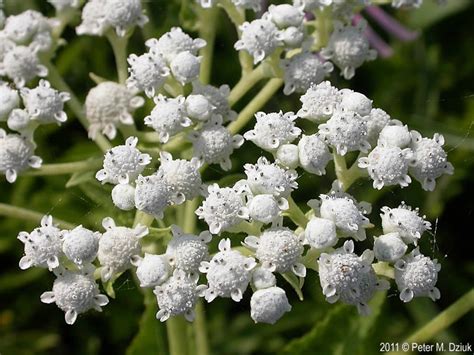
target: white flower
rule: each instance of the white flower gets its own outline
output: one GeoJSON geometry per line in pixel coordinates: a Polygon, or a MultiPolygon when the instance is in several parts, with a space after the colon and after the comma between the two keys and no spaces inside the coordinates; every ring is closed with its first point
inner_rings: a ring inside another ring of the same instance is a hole
{"type": "Polygon", "coordinates": [[[164,180],[162,173],[145,176],[140,175],[136,181],[135,198],[135,205],[137,209],[153,216],[158,219],[163,219],[163,213],[166,207],[174,203],[178,204],[184,202],[184,197],[181,193],[178,197],[178,194],[174,195],[169,187],[164,180]]]}
{"type": "Polygon", "coordinates": [[[362,116],[368,116],[372,109],[372,103],[373,101],[369,99],[364,95],[358,92],[348,89],[341,89],[340,93],[342,97],[340,104],[340,108],[345,111],[355,112],[362,116]]]}
{"type": "Polygon", "coordinates": [[[228,85],[222,85],[218,88],[210,85],[203,85],[198,82],[193,82],[193,90],[192,94],[198,95],[202,95],[207,98],[211,105],[214,106],[214,114],[222,116],[224,122],[233,121],[237,117],[237,113],[231,109],[227,99],[230,93],[230,89],[228,85]]]}
{"type": "Polygon", "coordinates": [[[333,221],[340,232],[345,235],[352,236],[358,240],[364,240],[366,237],[365,229],[370,225],[368,218],[364,216],[365,210],[352,199],[346,196],[340,197],[334,193],[327,195],[321,194],[320,214],[322,218],[328,219],[333,221]]]}
{"type": "Polygon", "coordinates": [[[120,226],[117,226],[112,218],[107,217],[103,219],[102,224],[106,231],[99,240],[98,259],[101,266],[101,277],[104,282],[109,280],[115,275],[124,272],[132,266],[132,262],[141,251],[139,239],[148,234],[148,228],[138,224],[134,229],[120,226]]]}
{"type": "Polygon", "coordinates": [[[104,0],[89,0],[85,5],[82,10],[81,16],[82,20],[81,24],[76,28],[76,33],[79,35],[90,35],[101,36],[110,28],[110,24],[106,21],[106,8],[104,5],[104,0]]]}
{"type": "Polygon", "coordinates": [[[18,91],[12,88],[6,83],[0,81],[0,121],[6,121],[11,112],[15,109],[19,107],[20,103],[20,98],[18,94],[18,91]]]}
{"type": "Polygon", "coordinates": [[[60,124],[63,123],[67,120],[67,116],[63,109],[64,109],[64,103],[70,100],[70,94],[66,92],[60,92],[51,87],[50,83],[43,79],[41,79],[38,86],[34,89],[22,88],[20,91],[26,110],[31,117],[32,120],[36,120],[41,123],[56,123],[60,124]]]}
{"type": "Polygon", "coordinates": [[[129,77],[126,82],[128,88],[144,91],[147,97],[154,97],[157,91],[162,87],[170,73],[170,69],[166,65],[165,61],[160,56],[149,53],[146,53],[139,56],[132,54],[127,59],[129,66],[128,70],[129,72],[129,77]]]}
{"type": "Polygon", "coordinates": [[[296,181],[297,175],[296,171],[292,170],[286,170],[278,166],[274,163],[270,163],[265,157],[260,157],[255,164],[244,164],[245,173],[247,176],[247,182],[253,194],[271,194],[277,197],[288,197],[292,191],[298,187],[298,185],[296,181]]]}
{"type": "Polygon", "coordinates": [[[414,210],[403,202],[398,208],[382,207],[381,212],[382,211],[381,215],[383,231],[385,233],[390,233],[394,232],[398,233],[404,242],[410,244],[412,243],[416,245],[422,234],[427,230],[431,230],[431,223],[425,220],[426,216],[419,216],[419,212],[418,208],[414,210]]]}
{"type": "Polygon", "coordinates": [[[142,8],[140,0],[104,0],[104,7],[105,17],[108,24],[115,28],[117,35],[123,37],[130,28],[136,25],[143,27],[148,21],[148,17],[143,14],[142,8]]]}
{"type": "Polygon", "coordinates": [[[270,152],[276,151],[281,145],[290,143],[296,139],[301,133],[301,129],[295,126],[294,120],[298,117],[292,112],[283,113],[281,110],[280,112],[269,113],[259,112],[255,113],[256,121],[253,129],[248,131],[244,134],[244,138],[251,141],[259,147],[270,152]]]}
{"type": "Polygon", "coordinates": [[[55,303],[59,308],[65,312],[65,319],[66,323],[71,325],[75,323],[78,315],[92,309],[102,311],[101,307],[107,305],[109,301],[107,297],[100,293],[97,283],[95,282],[92,270],[83,270],[79,272],[65,270],[58,273],[56,280],[54,282],[52,291],[44,292],[41,296],[42,303],[55,303]]]}
{"type": "Polygon", "coordinates": [[[332,116],[340,102],[341,98],[338,89],[332,86],[329,81],[325,81],[316,85],[312,85],[300,99],[302,103],[302,108],[297,113],[298,116],[315,122],[319,122],[327,120],[332,116]]]}
{"type": "Polygon", "coordinates": [[[43,65],[41,65],[37,56],[37,51],[28,47],[22,46],[16,46],[6,53],[2,63],[0,63],[0,75],[4,75],[13,80],[16,86],[20,88],[24,86],[28,82],[36,77],[45,77],[48,73],[47,68],[43,65]]]}
{"type": "Polygon", "coordinates": [[[267,19],[255,19],[251,22],[244,22],[239,28],[242,32],[241,37],[234,45],[234,47],[237,51],[244,50],[248,52],[254,59],[254,64],[258,63],[274,52],[275,49],[282,44],[282,34],[274,23],[267,19]]]}
{"type": "Polygon", "coordinates": [[[185,99],[182,95],[175,98],[168,98],[160,94],[154,98],[155,106],[149,116],[144,117],[145,125],[149,126],[159,133],[160,142],[165,143],[173,136],[183,130],[183,129],[192,125],[192,121],[187,117],[185,107],[185,99]]]}
{"type": "Polygon", "coordinates": [[[112,82],[103,82],[91,89],[87,95],[85,102],[85,106],[86,116],[90,123],[89,132],[89,137],[93,140],[99,131],[104,134],[110,139],[115,139],[117,126],[121,124],[128,125],[132,125],[134,122],[131,114],[136,108],[141,107],[144,103],[144,99],[138,96],[134,96],[132,92],[123,85],[112,82]]]}
{"type": "Polygon", "coordinates": [[[173,160],[171,154],[161,150],[160,155],[160,160],[161,164],[157,172],[162,174],[164,180],[171,190],[184,196],[186,200],[192,200],[201,193],[202,185],[201,175],[200,174],[199,169],[201,165],[200,161],[196,158],[192,158],[190,161],[182,159],[173,160]]]}
{"type": "Polygon", "coordinates": [[[315,249],[323,249],[335,246],[338,240],[336,233],[336,225],[332,220],[328,219],[320,218],[316,217],[312,217],[309,221],[306,227],[304,232],[305,242],[315,249]]]}
{"type": "Polygon", "coordinates": [[[243,144],[244,140],[242,136],[237,134],[237,135],[232,136],[228,129],[222,125],[222,118],[219,116],[215,116],[203,125],[203,127],[198,131],[193,131],[188,137],[193,144],[193,155],[203,162],[210,164],[216,164],[218,163],[223,170],[230,170],[232,165],[230,157],[234,150],[238,148],[243,144]]]}
{"type": "Polygon", "coordinates": [[[293,0],[294,7],[295,6],[299,8],[303,8],[306,11],[311,11],[319,9],[323,9],[325,7],[330,6],[333,2],[333,0],[293,0]]]}
{"type": "Polygon", "coordinates": [[[389,124],[390,120],[390,116],[384,110],[377,108],[373,108],[366,119],[367,119],[367,138],[371,146],[375,146],[379,137],[380,132],[389,124]]]}
{"type": "Polygon", "coordinates": [[[258,266],[253,269],[251,282],[252,284],[257,290],[260,289],[270,288],[271,287],[276,286],[277,281],[275,275],[269,270],[260,266],[258,266]]]}
{"type": "Polygon", "coordinates": [[[340,22],[336,22],[334,30],[330,37],[329,41],[326,47],[321,50],[321,54],[325,59],[329,59],[341,69],[341,75],[348,80],[352,78],[355,74],[355,70],[359,67],[366,61],[375,59],[377,55],[376,51],[369,48],[369,40],[364,36],[364,32],[366,25],[366,21],[361,21],[355,26],[348,25],[344,27],[340,22]]]}
{"type": "Polygon", "coordinates": [[[230,239],[222,239],[219,243],[219,252],[212,258],[210,262],[202,261],[199,271],[206,274],[208,282],[208,288],[205,292],[204,298],[211,303],[216,297],[231,298],[238,303],[241,299],[252,277],[252,271],[256,266],[255,258],[243,256],[240,252],[231,249],[230,239]]]}
{"type": "Polygon", "coordinates": [[[441,268],[441,266],[436,259],[431,259],[421,254],[418,249],[415,249],[408,255],[396,262],[395,267],[395,281],[400,292],[400,299],[404,302],[409,302],[415,297],[429,297],[434,301],[440,298],[440,292],[436,285],[438,274],[441,268]]]}
{"type": "Polygon", "coordinates": [[[127,184],[134,181],[138,176],[151,161],[151,157],[147,154],[141,153],[136,147],[138,140],[136,137],[128,137],[124,145],[117,146],[110,149],[105,153],[103,164],[103,168],[96,173],[96,177],[102,184],[106,183],[119,184],[127,184]]]}
{"type": "Polygon", "coordinates": [[[407,125],[403,125],[400,121],[396,120],[392,120],[379,132],[378,144],[382,144],[388,146],[398,147],[402,149],[409,147],[412,140],[412,137],[409,130],[407,125]]]}
{"type": "Polygon", "coordinates": [[[156,255],[145,253],[144,258],[136,257],[132,260],[132,264],[137,267],[136,272],[137,277],[140,282],[140,287],[145,288],[153,287],[158,286],[165,282],[171,274],[171,267],[166,256],[164,255],[156,255]]]}
{"type": "Polygon", "coordinates": [[[275,156],[275,161],[280,165],[286,168],[291,169],[296,169],[300,165],[299,158],[299,150],[297,145],[293,144],[283,144],[277,149],[275,156]]]}
{"type": "Polygon", "coordinates": [[[295,6],[288,4],[275,5],[271,4],[268,8],[268,19],[275,23],[280,29],[290,27],[300,27],[303,23],[304,17],[304,13],[300,7],[295,6]]]}
{"type": "Polygon", "coordinates": [[[387,281],[382,279],[377,279],[376,275],[371,265],[373,258],[373,252],[367,249],[360,257],[353,253],[354,249],[354,244],[352,240],[344,242],[344,246],[329,254],[323,253],[318,260],[320,283],[324,294],[328,303],[334,303],[340,300],[344,303],[357,306],[359,313],[363,315],[367,315],[371,312],[367,303],[371,300],[376,290],[388,289],[389,286],[387,281]]]}
{"type": "Polygon", "coordinates": [[[278,287],[272,287],[255,291],[252,296],[250,301],[251,313],[251,318],[257,323],[275,324],[285,313],[290,311],[292,307],[289,303],[286,294],[284,290],[278,287]]]}
{"type": "Polygon", "coordinates": [[[393,7],[398,8],[419,8],[421,5],[423,1],[424,0],[391,0],[393,1],[391,3],[393,7]]]}
{"type": "Polygon", "coordinates": [[[304,31],[304,27],[300,26],[301,27],[293,27],[293,26],[282,30],[279,36],[284,46],[288,49],[295,49],[307,45],[305,44],[311,41],[304,42],[306,33],[304,31]]]}
{"type": "Polygon", "coordinates": [[[373,248],[375,256],[379,261],[389,262],[393,263],[404,256],[408,248],[407,246],[400,237],[398,233],[395,232],[382,235],[377,238],[374,238],[374,246],[373,248]]]}
{"type": "MultiPolygon", "coordinates": [[[[259,12],[261,9],[261,1],[257,0],[231,0],[234,5],[238,8],[243,9],[249,9],[254,11],[255,12],[259,12]]],[[[210,2],[214,0],[212,0],[201,0],[201,2],[210,2]]]]}
{"type": "Polygon", "coordinates": [[[60,12],[68,10],[72,8],[79,8],[81,1],[79,0],[46,0],[52,5],[53,5],[57,12],[60,12]]]}
{"type": "Polygon", "coordinates": [[[117,184],[112,190],[111,194],[112,200],[115,206],[120,209],[126,211],[131,210],[135,208],[135,187],[128,184],[117,184]]]}
{"type": "Polygon", "coordinates": [[[196,303],[199,297],[202,297],[207,288],[205,285],[196,285],[198,278],[193,276],[191,276],[180,270],[175,270],[172,276],[160,286],[155,287],[154,292],[157,298],[158,306],[160,310],[156,313],[156,318],[162,322],[166,321],[170,317],[183,314],[186,320],[193,321],[195,316],[194,309],[196,303]]]}
{"type": "Polygon", "coordinates": [[[344,156],[347,152],[356,151],[366,152],[370,149],[370,145],[367,140],[367,123],[358,113],[347,111],[336,111],[330,119],[325,123],[319,125],[319,133],[322,138],[326,139],[329,145],[333,146],[338,154],[344,156]]]}
{"type": "Polygon", "coordinates": [[[18,238],[24,245],[24,251],[25,255],[20,259],[19,266],[22,270],[24,270],[34,266],[36,267],[47,268],[51,271],[59,266],[59,259],[62,255],[62,233],[60,229],[53,225],[53,221],[52,216],[46,215],[41,220],[40,228],[35,228],[31,233],[23,232],[19,233],[18,238]]]}
{"type": "Polygon", "coordinates": [[[206,96],[199,94],[193,94],[186,97],[185,106],[188,117],[194,120],[201,121],[207,121],[211,117],[215,110],[215,106],[211,102],[206,96]]]}
{"type": "Polygon", "coordinates": [[[31,139],[33,138],[33,132],[37,127],[37,123],[31,120],[31,116],[23,109],[13,109],[8,117],[7,124],[8,128],[18,132],[22,135],[31,139]]]}
{"type": "Polygon", "coordinates": [[[199,38],[193,39],[179,27],[173,27],[171,30],[163,35],[158,39],[154,38],[150,39],[145,42],[146,46],[150,48],[152,53],[158,54],[164,58],[169,65],[175,57],[182,52],[187,51],[194,55],[202,48],[206,46],[206,41],[199,38]]]}
{"type": "Polygon", "coordinates": [[[63,240],[62,249],[66,257],[73,262],[81,266],[85,264],[90,263],[96,258],[98,250],[99,244],[100,233],[92,231],[83,227],[80,225],[72,230],[64,232],[62,238],[63,240]]]}
{"type": "Polygon", "coordinates": [[[30,167],[36,169],[41,167],[42,159],[34,154],[35,144],[25,137],[17,134],[8,134],[2,129],[0,129],[0,172],[5,174],[7,181],[11,183],[16,181],[18,174],[30,167]]]}
{"type": "Polygon", "coordinates": [[[262,194],[254,196],[249,196],[248,209],[249,217],[253,220],[266,224],[278,222],[281,218],[281,212],[288,209],[289,207],[288,201],[285,198],[281,197],[278,198],[270,194],[262,194]]]}
{"type": "Polygon", "coordinates": [[[4,36],[19,45],[30,46],[30,49],[34,47],[42,51],[48,50],[51,46],[52,42],[51,32],[54,21],[51,21],[38,11],[32,10],[27,10],[17,15],[11,15],[6,18],[5,25],[2,32],[4,36]]]}
{"type": "Polygon", "coordinates": [[[178,226],[173,225],[171,226],[173,237],[168,243],[166,251],[166,255],[169,259],[170,264],[175,267],[188,273],[197,272],[202,261],[209,260],[208,244],[212,238],[211,234],[207,231],[202,232],[198,235],[188,234],[184,233],[178,226]]]}
{"type": "Polygon", "coordinates": [[[333,71],[333,65],[329,62],[322,62],[317,55],[311,52],[302,52],[295,55],[288,59],[281,60],[281,66],[284,71],[284,77],[285,85],[283,91],[285,95],[289,95],[294,92],[299,93],[305,93],[312,85],[316,85],[322,82],[327,75],[333,71]]]}
{"type": "Polygon", "coordinates": [[[228,187],[220,188],[217,184],[213,184],[208,187],[208,195],[199,208],[195,212],[197,216],[208,224],[210,232],[213,234],[219,234],[238,224],[249,217],[247,207],[245,206],[244,189],[236,186],[232,188],[228,187]]]}
{"type": "Polygon", "coordinates": [[[292,231],[286,227],[273,227],[264,231],[259,237],[251,236],[246,237],[243,244],[255,251],[256,257],[262,265],[263,268],[273,272],[284,273],[290,271],[301,278],[306,276],[306,268],[300,261],[302,254],[304,250],[302,240],[292,231]]]}
{"type": "Polygon", "coordinates": [[[323,175],[326,173],[325,169],[329,161],[332,160],[332,156],[330,152],[326,143],[322,140],[318,134],[314,134],[309,136],[303,135],[298,143],[298,147],[300,166],[306,171],[313,174],[319,175],[323,175]]]}
{"type": "Polygon", "coordinates": [[[367,157],[358,158],[358,166],[363,169],[367,169],[369,175],[373,181],[373,187],[380,190],[384,186],[400,185],[402,188],[407,186],[411,183],[411,179],[408,175],[408,168],[412,161],[413,155],[412,151],[408,148],[402,149],[395,147],[381,145],[377,145],[370,153],[367,157]]]}
{"type": "MultiPolygon", "coordinates": [[[[3,62],[5,55],[15,47],[15,43],[7,38],[4,38],[6,37],[0,35],[0,63],[3,62]]],[[[0,85],[3,85],[3,83],[4,82],[0,81],[0,85]]],[[[0,9],[0,18],[2,13],[0,9]]],[[[1,17],[0,19],[1,21],[1,17]]],[[[1,25],[0,27],[1,29],[1,25]]]]}
{"type": "Polygon", "coordinates": [[[444,138],[442,135],[435,133],[432,139],[422,137],[418,132],[413,131],[411,132],[413,139],[412,147],[414,155],[414,165],[410,168],[410,172],[416,180],[420,182],[424,190],[433,191],[436,185],[436,179],[444,174],[453,175],[454,169],[451,163],[447,161],[447,155],[442,147],[444,144],[444,138]]]}
{"type": "Polygon", "coordinates": [[[174,78],[183,85],[191,82],[197,79],[199,75],[200,71],[200,67],[202,58],[201,56],[198,57],[187,51],[179,53],[170,63],[170,68],[174,78]]]}

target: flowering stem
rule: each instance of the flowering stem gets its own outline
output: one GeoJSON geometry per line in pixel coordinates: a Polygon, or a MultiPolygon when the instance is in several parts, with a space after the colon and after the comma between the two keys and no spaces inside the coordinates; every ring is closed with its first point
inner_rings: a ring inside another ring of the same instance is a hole
{"type": "Polygon", "coordinates": [[[210,83],[212,62],[214,48],[214,44],[216,35],[216,31],[218,20],[218,9],[215,7],[212,8],[208,9],[201,8],[199,11],[199,37],[207,41],[207,45],[203,48],[202,48],[200,53],[202,57],[200,75],[200,81],[204,84],[210,83]]]}
{"type": "Polygon", "coordinates": [[[188,325],[186,321],[183,316],[176,316],[169,318],[166,322],[169,346],[169,355],[188,355],[188,344],[187,331],[188,325]]]}
{"type": "Polygon", "coordinates": [[[224,1],[220,1],[218,6],[220,6],[224,9],[232,23],[234,24],[238,32],[239,32],[239,26],[243,24],[245,21],[245,14],[243,11],[239,11],[235,5],[229,0],[222,0],[224,1]]]}
{"type": "MultiPolygon", "coordinates": [[[[8,204],[0,203],[0,215],[7,217],[15,218],[23,220],[31,221],[39,223],[45,214],[27,209],[10,205],[8,204]]],[[[63,221],[59,219],[55,218],[54,220],[55,224],[59,225],[61,228],[72,229],[76,226],[71,223],[63,221]]]]}
{"type": "MultiPolygon", "coordinates": [[[[48,68],[48,78],[53,87],[61,91],[69,92],[71,99],[66,103],[82,125],[87,130],[89,126],[89,123],[84,113],[82,105],[69,86],[64,80],[55,67],[49,60],[43,64],[48,68]]],[[[97,134],[97,135],[94,141],[103,152],[105,152],[112,147],[109,141],[101,134],[97,134]]]]}
{"type": "Polygon", "coordinates": [[[38,169],[27,171],[21,175],[30,176],[35,176],[58,175],[65,175],[74,173],[94,170],[102,166],[102,158],[97,158],[93,159],[89,159],[81,161],[76,162],[53,164],[49,164],[43,165],[38,169]]]}
{"type": "Polygon", "coordinates": [[[348,170],[345,157],[338,154],[334,151],[333,155],[335,167],[335,170],[337,178],[341,183],[344,191],[347,191],[350,186],[358,179],[364,176],[364,170],[360,169],[357,165],[357,160],[348,170]]]}
{"type": "MultiPolygon", "coordinates": [[[[463,316],[474,309],[474,288],[473,288],[433,319],[405,340],[404,342],[409,344],[414,343],[422,343],[428,341],[434,337],[440,332],[447,328],[463,316]]],[[[396,352],[392,352],[391,355],[397,354],[396,352]]]]}
{"type": "Polygon", "coordinates": [[[194,321],[194,325],[196,345],[196,353],[199,355],[209,355],[209,347],[207,333],[207,328],[206,323],[205,312],[203,304],[203,300],[199,299],[196,305],[195,311],[196,317],[194,321]]]}
{"type": "Polygon", "coordinates": [[[308,222],[308,219],[290,195],[287,199],[289,203],[289,208],[285,213],[289,218],[299,226],[303,228],[305,228],[308,222]]]}
{"type": "Polygon", "coordinates": [[[118,82],[121,84],[125,84],[126,80],[128,76],[127,51],[128,42],[129,36],[128,34],[123,37],[119,37],[113,30],[110,30],[106,36],[110,43],[112,47],[115,58],[118,76],[118,82]]]}
{"type": "Polygon", "coordinates": [[[262,89],[247,105],[240,113],[236,121],[232,122],[228,127],[229,131],[233,134],[235,134],[241,130],[252,118],[254,114],[266,104],[275,93],[283,84],[283,80],[278,78],[274,78],[269,81],[262,89]]]}
{"type": "Polygon", "coordinates": [[[231,91],[228,98],[229,105],[232,106],[241,98],[257,83],[265,77],[264,65],[260,65],[252,71],[246,75],[244,75],[231,91]]]}

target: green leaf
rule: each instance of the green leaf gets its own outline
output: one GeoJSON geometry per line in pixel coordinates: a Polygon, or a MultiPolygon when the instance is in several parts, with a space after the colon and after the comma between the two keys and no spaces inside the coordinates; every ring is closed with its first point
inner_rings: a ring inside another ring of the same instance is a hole
{"type": "Polygon", "coordinates": [[[166,339],[166,326],[158,320],[156,318],[157,307],[155,298],[151,290],[147,290],[144,299],[145,309],[139,322],[139,328],[138,332],[133,339],[126,352],[127,355],[156,354],[168,354],[166,339]]]}
{"type": "Polygon", "coordinates": [[[455,1],[447,1],[445,5],[440,6],[434,1],[425,1],[421,7],[417,10],[411,11],[408,22],[412,26],[423,29],[431,26],[444,19],[457,13],[463,10],[470,5],[470,0],[457,0],[455,1]]]}

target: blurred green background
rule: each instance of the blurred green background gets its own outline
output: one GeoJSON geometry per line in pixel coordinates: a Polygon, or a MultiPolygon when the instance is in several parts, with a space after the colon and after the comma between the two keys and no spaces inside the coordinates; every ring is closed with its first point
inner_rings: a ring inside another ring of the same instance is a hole
{"type": "MultiPolygon", "coordinates": [[[[409,28],[420,31],[419,39],[401,44],[373,24],[374,28],[393,46],[395,54],[390,58],[370,62],[358,70],[354,80],[346,82],[335,72],[330,80],[339,87],[349,87],[365,94],[374,100],[374,104],[425,135],[441,132],[445,135],[449,157],[455,168],[455,175],[440,178],[435,192],[427,193],[415,182],[405,189],[389,188],[374,192],[368,180],[360,180],[349,190],[359,199],[374,203],[371,222],[380,226],[379,208],[385,205],[395,207],[402,201],[419,208],[434,225],[433,231],[422,238],[421,251],[437,259],[443,264],[438,283],[442,297],[436,304],[427,299],[417,299],[406,305],[401,303],[394,288],[376,298],[373,305],[374,315],[361,319],[351,307],[329,304],[324,301],[316,275],[311,270],[304,286],[305,301],[301,303],[289,285],[279,281],[287,291],[293,310],[275,325],[255,325],[249,315],[249,291],[240,303],[219,299],[205,306],[212,354],[305,354],[320,353],[379,354],[379,343],[401,341],[459,298],[474,285],[474,240],[472,225],[474,217],[474,33],[472,25],[474,1],[448,0],[448,7],[440,8],[425,0],[426,4],[417,11],[389,11],[409,28]]],[[[63,312],[52,305],[41,304],[39,294],[52,288],[53,276],[45,270],[33,269],[21,272],[17,265],[24,249],[16,237],[19,231],[32,229],[34,224],[0,217],[0,354],[167,354],[166,328],[155,319],[156,306],[151,301],[145,309],[142,295],[129,273],[123,274],[115,284],[116,297],[101,314],[94,312],[81,316],[74,326],[65,325],[63,312]]],[[[111,207],[110,188],[91,181],[65,189],[69,176],[54,177],[20,177],[13,186],[0,179],[0,202],[26,207],[75,223],[100,230],[100,220],[113,210],[112,216],[120,223],[131,223],[134,214],[119,213],[111,207]]],[[[94,84],[88,77],[89,71],[112,80],[116,78],[113,54],[105,38],[77,37],[70,26],[64,36],[68,45],[60,48],[54,62],[81,100],[94,84]]],[[[46,164],[73,161],[101,155],[95,145],[87,140],[86,133],[68,110],[70,120],[61,127],[51,125],[41,127],[36,134],[38,153],[46,164]]],[[[183,25],[190,32],[194,31],[191,0],[157,0],[146,3],[151,21],[142,32],[135,31],[128,53],[144,52],[144,36],[159,36],[172,26],[183,25]]],[[[222,11],[219,21],[212,83],[233,85],[239,80],[240,70],[233,46],[236,36],[233,26],[222,11]]],[[[301,203],[328,191],[334,176],[331,167],[326,177],[302,175],[295,200],[301,203]]],[[[474,342],[474,318],[472,311],[432,341],[474,342]]],[[[30,7],[53,16],[52,7],[42,0],[5,0],[6,14],[15,14],[30,7]]],[[[241,173],[244,162],[254,162],[262,152],[249,142],[233,156],[233,173],[241,173]]],[[[280,92],[263,108],[268,112],[278,110],[295,111],[299,109],[298,96],[286,97],[280,92]]],[[[218,180],[227,175],[216,167],[206,171],[206,180],[218,180]]],[[[149,103],[134,116],[139,123],[151,107],[149,103]]],[[[242,101],[238,109],[259,90],[257,86],[242,101]]],[[[369,237],[367,242],[358,244],[358,252],[371,245],[369,237]]],[[[379,235],[381,230],[377,227],[368,235],[379,235]]]]}

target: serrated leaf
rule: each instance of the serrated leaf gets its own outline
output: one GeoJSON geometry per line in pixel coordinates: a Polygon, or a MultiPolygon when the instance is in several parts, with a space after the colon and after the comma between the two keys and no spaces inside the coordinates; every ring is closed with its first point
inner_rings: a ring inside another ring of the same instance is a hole
{"type": "Polygon", "coordinates": [[[166,328],[164,324],[156,319],[157,306],[155,298],[151,290],[147,290],[144,299],[145,309],[139,322],[139,329],[128,348],[126,352],[127,355],[156,354],[168,354],[166,342],[166,328]]]}

